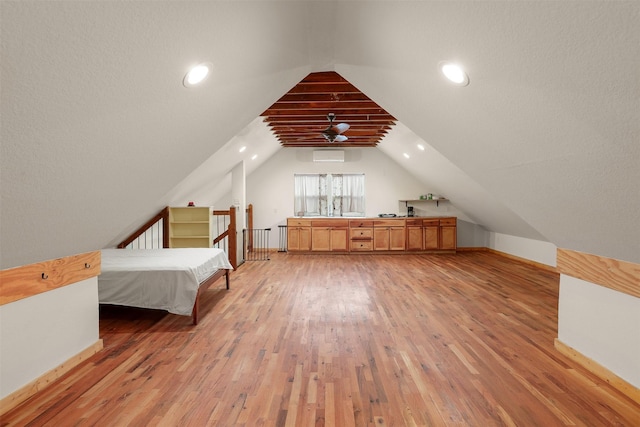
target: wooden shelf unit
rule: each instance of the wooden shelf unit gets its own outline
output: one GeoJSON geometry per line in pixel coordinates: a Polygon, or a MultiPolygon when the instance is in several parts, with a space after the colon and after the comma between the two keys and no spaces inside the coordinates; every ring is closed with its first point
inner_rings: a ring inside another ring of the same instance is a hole
{"type": "Polygon", "coordinates": [[[211,247],[213,242],[212,227],[212,209],[209,207],[169,207],[169,248],[211,247]]]}

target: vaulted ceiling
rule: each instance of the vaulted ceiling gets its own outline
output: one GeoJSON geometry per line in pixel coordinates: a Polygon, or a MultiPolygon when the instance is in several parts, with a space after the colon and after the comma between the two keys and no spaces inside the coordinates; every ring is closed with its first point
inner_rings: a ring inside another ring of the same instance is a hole
{"type": "Polygon", "coordinates": [[[258,161],[247,164],[247,173],[287,143],[324,143],[315,133],[327,128],[326,114],[335,112],[338,123],[349,123],[348,143],[375,143],[363,133],[387,133],[375,147],[411,173],[417,180],[456,198],[456,205],[490,231],[548,241],[558,246],[640,263],[640,229],[636,223],[640,205],[640,83],[636,70],[640,61],[640,3],[636,1],[597,2],[351,1],[266,1],[94,2],[0,2],[1,61],[0,258],[3,268],[105,247],[117,234],[142,224],[177,194],[187,196],[192,191],[184,182],[218,182],[240,158],[228,145],[235,140],[260,141],[258,161]],[[310,74],[334,71],[392,116],[395,126],[358,129],[360,119],[335,105],[309,106],[315,115],[298,136],[285,137],[285,131],[296,132],[297,126],[270,131],[262,117],[275,118],[268,110],[310,74]],[[471,84],[463,88],[444,85],[437,64],[445,59],[463,62],[470,76],[471,84]],[[209,60],[216,66],[206,85],[196,90],[183,87],[182,79],[190,65],[209,60]],[[402,153],[418,143],[427,146],[429,168],[423,156],[404,160],[402,153]]]}
{"type": "Polygon", "coordinates": [[[286,147],[375,147],[395,123],[395,118],[336,72],[332,71],[311,73],[291,89],[261,114],[281,144],[286,147]],[[334,130],[337,125],[344,123],[349,126],[345,132],[334,130]],[[335,138],[337,133],[343,135],[346,139],[335,138]]]}

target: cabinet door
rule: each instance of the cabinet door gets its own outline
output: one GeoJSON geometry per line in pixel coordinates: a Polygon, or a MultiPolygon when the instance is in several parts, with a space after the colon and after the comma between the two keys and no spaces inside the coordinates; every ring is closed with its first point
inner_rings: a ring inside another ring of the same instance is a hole
{"type": "Polygon", "coordinates": [[[404,251],[405,249],[405,244],[406,240],[405,231],[405,227],[391,227],[389,230],[389,250],[404,251]]]}
{"type": "Polygon", "coordinates": [[[288,228],[288,233],[287,240],[288,250],[293,251],[309,251],[311,247],[311,238],[310,227],[292,227],[288,228]]]}
{"type": "Polygon", "coordinates": [[[434,250],[438,249],[439,245],[439,226],[425,226],[423,230],[424,236],[424,250],[434,250]]]}
{"type": "Polygon", "coordinates": [[[348,251],[348,236],[349,228],[333,228],[331,231],[331,251],[348,251]]]}
{"type": "Polygon", "coordinates": [[[312,227],[311,236],[311,251],[331,251],[331,228],[325,227],[312,227]]]}
{"type": "Polygon", "coordinates": [[[375,227],[374,230],[374,251],[385,251],[389,250],[390,244],[390,238],[389,227],[375,227]]]}
{"type": "Polygon", "coordinates": [[[456,249],[457,245],[456,227],[446,226],[444,227],[440,227],[440,249],[449,250],[456,249]]]}
{"type": "Polygon", "coordinates": [[[408,251],[417,250],[423,250],[423,230],[421,226],[415,227],[407,227],[407,236],[406,247],[408,251]]]}
{"type": "Polygon", "coordinates": [[[311,227],[301,227],[299,231],[299,250],[306,251],[310,251],[311,249],[311,227]]]}
{"type": "Polygon", "coordinates": [[[287,233],[287,249],[293,251],[300,250],[299,242],[300,238],[300,227],[288,227],[287,233]]]}

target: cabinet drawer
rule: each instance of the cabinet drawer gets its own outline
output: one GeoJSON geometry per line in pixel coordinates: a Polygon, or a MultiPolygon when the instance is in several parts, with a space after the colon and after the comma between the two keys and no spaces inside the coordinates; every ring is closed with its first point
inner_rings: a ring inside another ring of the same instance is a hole
{"type": "Polygon", "coordinates": [[[340,227],[344,228],[348,227],[348,220],[340,220],[325,219],[321,220],[312,220],[310,224],[314,227],[322,227],[333,228],[340,227]]]}
{"type": "Polygon", "coordinates": [[[287,223],[288,227],[310,227],[311,225],[311,220],[303,219],[288,219],[287,223]]]}
{"type": "Polygon", "coordinates": [[[406,224],[404,219],[387,219],[385,220],[374,220],[374,227],[402,227],[406,224]]]}
{"type": "Polygon", "coordinates": [[[441,218],[439,221],[439,225],[442,226],[455,226],[456,224],[456,218],[441,218]]]}
{"type": "Polygon", "coordinates": [[[425,226],[437,226],[440,224],[439,219],[424,219],[422,225],[425,226]]]}
{"type": "Polygon", "coordinates": [[[373,243],[370,239],[370,241],[364,241],[352,240],[350,243],[350,250],[353,251],[372,251],[373,247],[373,243]]]}
{"type": "Polygon", "coordinates": [[[370,228],[351,228],[350,231],[350,239],[364,239],[364,240],[373,238],[372,237],[372,229],[370,228]]]}
{"type": "Polygon", "coordinates": [[[406,225],[409,226],[422,226],[423,224],[423,220],[421,219],[407,219],[406,221],[406,225]]]}
{"type": "Polygon", "coordinates": [[[372,227],[373,225],[373,221],[371,220],[350,220],[349,223],[349,228],[366,227],[372,227]]]}

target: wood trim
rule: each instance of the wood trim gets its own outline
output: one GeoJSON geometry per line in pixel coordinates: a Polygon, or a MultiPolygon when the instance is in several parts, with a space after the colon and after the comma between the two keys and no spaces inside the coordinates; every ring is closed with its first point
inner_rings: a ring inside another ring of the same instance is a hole
{"type": "Polygon", "coordinates": [[[227,229],[229,238],[228,239],[228,257],[231,264],[234,269],[238,268],[237,257],[237,238],[238,240],[237,231],[237,225],[236,210],[234,206],[230,206],[229,213],[230,218],[229,225],[227,229]]]}
{"type": "MultiPolygon", "coordinates": [[[[247,223],[246,225],[248,230],[253,230],[253,205],[249,204],[246,209],[246,219],[247,223]]],[[[248,234],[248,239],[247,250],[252,253],[254,245],[253,236],[253,232],[249,231],[248,234]]]]}
{"type": "Polygon", "coordinates": [[[103,340],[100,339],[93,344],[71,358],[32,381],[19,389],[9,394],[0,401],[0,415],[4,414],[20,404],[61,377],[69,371],[95,354],[103,349],[103,340]]]}
{"type": "Polygon", "coordinates": [[[558,273],[557,267],[555,267],[542,263],[525,258],[524,258],[494,249],[490,248],[462,248],[458,247],[456,251],[462,251],[466,250],[479,251],[483,250],[494,253],[513,260],[517,261],[554,273],[558,273]]]}
{"type": "Polygon", "coordinates": [[[4,270],[0,270],[0,306],[35,295],[62,287],[99,275],[101,267],[101,255],[99,251],[85,253],[4,270]]]}
{"type": "Polygon", "coordinates": [[[562,354],[621,392],[628,397],[640,405],[640,389],[629,383],[598,363],[556,338],[554,341],[554,347],[562,354]]]}
{"type": "Polygon", "coordinates": [[[603,286],[626,294],[640,298],[640,264],[623,261],[590,254],[566,249],[557,249],[557,268],[560,273],[603,286]]]}

